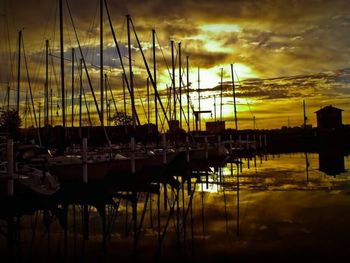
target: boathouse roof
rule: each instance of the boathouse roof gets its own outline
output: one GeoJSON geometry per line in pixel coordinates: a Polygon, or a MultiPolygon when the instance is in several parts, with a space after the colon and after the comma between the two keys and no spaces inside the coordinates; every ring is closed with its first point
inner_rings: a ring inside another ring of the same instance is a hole
{"type": "Polygon", "coordinates": [[[333,105],[329,105],[327,106],[326,106],[315,112],[316,114],[326,112],[333,112],[335,111],[340,112],[345,110],[341,109],[331,106],[333,105]]]}

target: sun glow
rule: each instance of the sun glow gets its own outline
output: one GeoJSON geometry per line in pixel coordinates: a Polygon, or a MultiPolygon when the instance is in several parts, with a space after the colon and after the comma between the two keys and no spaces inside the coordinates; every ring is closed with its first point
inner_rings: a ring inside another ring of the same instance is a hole
{"type": "MultiPolygon", "coordinates": [[[[232,80],[231,73],[231,69],[229,63],[228,65],[222,66],[217,66],[207,69],[200,69],[200,79],[202,84],[201,85],[202,88],[212,88],[220,84],[221,78],[220,73],[221,75],[221,70],[223,67],[223,82],[231,81],[232,80]]],[[[258,76],[257,75],[249,66],[239,63],[233,65],[235,83],[239,80],[241,80],[249,78],[255,78],[258,76]]],[[[196,75],[197,76],[196,72],[192,71],[192,75],[196,75]]]]}
{"type": "Polygon", "coordinates": [[[188,40],[202,41],[202,47],[208,52],[221,52],[228,53],[232,52],[232,48],[225,47],[223,42],[221,40],[213,39],[212,38],[209,33],[202,33],[204,34],[200,34],[186,38],[188,40]]]}
{"type": "Polygon", "coordinates": [[[241,26],[234,24],[205,24],[198,27],[200,30],[199,34],[190,37],[187,39],[197,40],[202,41],[202,45],[204,49],[210,52],[219,52],[230,53],[233,51],[231,46],[227,46],[224,40],[221,36],[222,34],[226,35],[235,34],[241,32],[241,26]]]}
{"type": "Polygon", "coordinates": [[[219,34],[223,32],[227,33],[240,32],[241,32],[241,28],[239,25],[235,24],[205,24],[199,27],[202,31],[210,32],[211,33],[215,33],[219,34]]]}

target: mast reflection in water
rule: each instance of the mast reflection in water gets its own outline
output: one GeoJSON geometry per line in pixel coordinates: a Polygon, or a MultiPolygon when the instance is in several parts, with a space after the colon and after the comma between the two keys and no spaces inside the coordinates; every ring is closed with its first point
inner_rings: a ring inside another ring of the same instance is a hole
{"type": "Polygon", "coordinates": [[[178,189],[164,182],[160,184],[160,192],[155,191],[133,192],[127,190],[112,197],[90,196],[78,199],[53,200],[45,202],[39,199],[15,200],[9,201],[5,198],[1,198],[1,256],[15,262],[30,260],[40,262],[90,262],[141,261],[145,262],[164,261],[182,261],[187,260],[204,262],[224,259],[228,260],[240,259],[245,261],[258,260],[274,260],[293,261],[302,254],[317,261],[332,260],[346,256],[350,242],[348,238],[350,214],[350,173],[346,171],[350,161],[347,156],[324,153],[317,154],[309,153],[305,162],[305,153],[270,155],[252,160],[242,159],[242,163],[228,163],[223,167],[206,169],[176,175],[180,183],[178,189]],[[331,172],[337,177],[324,176],[331,172]],[[306,169],[308,173],[308,180],[304,179],[306,169]]]}

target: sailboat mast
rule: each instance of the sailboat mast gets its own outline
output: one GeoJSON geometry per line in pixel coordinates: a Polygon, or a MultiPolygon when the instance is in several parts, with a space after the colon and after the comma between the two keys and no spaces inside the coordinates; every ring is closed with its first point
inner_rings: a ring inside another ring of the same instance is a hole
{"type": "Polygon", "coordinates": [[[71,74],[72,72],[71,81],[71,93],[72,91],[71,98],[71,122],[72,120],[71,126],[73,129],[74,125],[74,73],[75,67],[74,69],[75,55],[75,51],[73,47],[71,51],[72,53],[72,67],[71,74]]]}
{"type": "Polygon", "coordinates": [[[45,93],[44,104],[45,109],[44,118],[44,126],[47,126],[49,122],[49,100],[48,81],[48,62],[49,64],[48,58],[49,60],[48,54],[49,44],[49,40],[46,40],[45,43],[45,88],[44,95],[45,93]]]}
{"type": "Polygon", "coordinates": [[[108,124],[108,108],[107,106],[109,97],[108,99],[108,79],[107,74],[104,74],[104,86],[105,98],[107,115],[107,120],[106,120],[108,124]]]}
{"type": "Polygon", "coordinates": [[[213,96],[214,102],[214,121],[216,122],[217,121],[216,106],[216,95],[213,96]]]}
{"type": "Polygon", "coordinates": [[[237,116],[236,101],[236,97],[235,88],[234,77],[233,64],[231,64],[231,72],[232,82],[233,94],[234,106],[234,110],[235,124],[235,128],[237,132],[238,130],[238,125],[237,116]]]}
{"type": "Polygon", "coordinates": [[[66,2],[69,14],[70,19],[74,30],[74,34],[77,42],[80,55],[82,58],[85,71],[88,83],[93,99],[96,109],[104,134],[106,141],[109,147],[111,144],[108,135],[101,119],[101,113],[99,108],[98,101],[96,98],[92,85],[91,79],[87,69],[87,66],[85,61],[84,56],[77,32],[76,27],[75,27],[72,15],[70,11],[69,4],[67,0],[66,2]]]}
{"type": "MultiPolygon", "coordinates": [[[[123,56],[122,56],[116,36],[113,26],[107,3],[107,0],[104,0],[104,5],[106,9],[106,12],[109,23],[110,28],[115,46],[116,46],[117,51],[120,61],[120,65],[122,69],[122,73],[126,76],[126,72],[123,60],[123,56]]],[[[127,78],[125,77],[125,83],[129,93],[130,95],[131,91],[130,86],[127,78]]],[[[136,110],[135,108],[135,116],[137,124],[140,125],[140,121],[136,110]]]]}
{"type": "Polygon", "coordinates": [[[222,111],[222,107],[223,101],[222,102],[223,96],[223,68],[221,68],[221,75],[220,90],[220,121],[223,121],[222,111]]]}
{"type": "Polygon", "coordinates": [[[187,90],[186,88],[187,94],[187,112],[188,128],[188,132],[190,132],[190,105],[189,88],[189,56],[186,56],[186,74],[187,90]]]}
{"type": "Polygon", "coordinates": [[[172,105],[172,83],[171,85],[167,86],[169,85],[166,85],[167,93],[168,106],[169,112],[169,117],[171,121],[172,115],[172,110],[173,112],[172,105]]]}
{"type": "Polygon", "coordinates": [[[16,109],[19,115],[20,96],[20,87],[21,69],[21,54],[22,36],[22,31],[21,29],[18,33],[18,49],[17,74],[17,94],[16,109]]]}
{"type": "MultiPolygon", "coordinates": [[[[157,85],[157,71],[156,54],[156,49],[155,45],[156,41],[156,32],[154,28],[152,31],[153,53],[153,68],[154,82],[156,87],[157,85]]],[[[158,131],[158,107],[156,93],[154,93],[154,97],[155,113],[155,119],[156,131],[158,131]]]]}
{"type": "Polygon", "coordinates": [[[130,30],[130,15],[127,15],[127,28],[128,46],[129,64],[130,83],[130,88],[131,92],[130,93],[131,97],[132,113],[132,124],[135,129],[136,125],[135,110],[134,91],[133,75],[132,68],[132,54],[131,49],[130,30]]]}
{"type": "Polygon", "coordinates": [[[53,99],[52,92],[52,88],[50,88],[50,123],[53,127],[53,99]]]}
{"type": "Polygon", "coordinates": [[[111,117],[110,112],[110,108],[111,100],[108,100],[107,103],[107,126],[110,126],[110,115],[111,117]]]}
{"type": "Polygon", "coordinates": [[[126,97],[125,82],[125,78],[126,78],[124,73],[122,73],[122,80],[123,96],[123,109],[125,116],[127,115],[126,108],[126,97]]]}
{"type": "Polygon", "coordinates": [[[147,120],[149,124],[150,122],[150,101],[149,86],[149,79],[148,77],[146,81],[147,95],[147,120]]]}
{"type": "Polygon", "coordinates": [[[26,71],[28,85],[31,101],[34,118],[36,129],[39,143],[40,147],[42,145],[41,140],[40,130],[40,126],[38,126],[38,125],[35,108],[33,96],[31,85],[31,83],[29,73],[28,65],[26,57],[25,47],[24,46],[23,42],[22,40],[22,45],[24,58],[24,62],[26,71]]]}
{"type": "Polygon", "coordinates": [[[151,82],[154,89],[155,95],[156,96],[160,106],[165,118],[165,120],[169,126],[169,118],[168,118],[166,113],[166,109],[165,109],[158,92],[149,67],[144,53],[139,39],[136,31],[132,20],[131,17],[129,17],[137,43],[138,47],[139,47],[144,64],[145,65],[148,76],[150,78],[150,82],[151,82]]]}
{"type": "Polygon", "coordinates": [[[103,0],[100,0],[100,98],[101,118],[101,125],[105,124],[104,123],[104,83],[103,76],[104,78],[103,65],[104,64],[103,57],[103,0]]]}
{"type": "Polygon", "coordinates": [[[180,106],[179,115],[180,128],[182,128],[182,85],[181,66],[182,68],[181,61],[181,42],[178,43],[178,47],[179,65],[179,108],[180,106]]]}
{"type": "Polygon", "coordinates": [[[173,97],[173,119],[176,120],[176,95],[175,78],[175,65],[174,48],[174,42],[175,41],[171,40],[171,47],[172,65],[172,79],[173,97]]]}
{"type": "Polygon", "coordinates": [[[64,44],[63,25],[63,0],[59,0],[59,18],[60,38],[60,60],[61,80],[61,94],[62,106],[61,104],[62,112],[62,123],[64,130],[66,126],[66,119],[65,108],[66,110],[65,103],[65,87],[64,68],[64,44]]]}
{"type": "Polygon", "coordinates": [[[7,89],[7,111],[9,111],[10,105],[10,84],[8,84],[7,89]]]}
{"type": "Polygon", "coordinates": [[[25,107],[25,128],[29,127],[27,125],[28,114],[29,108],[28,95],[28,91],[26,92],[25,107]]]}
{"type": "MultiPolygon", "coordinates": [[[[106,99],[107,97],[106,101],[106,103],[108,98],[107,93],[107,89],[109,89],[110,95],[113,102],[114,107],[115,111],[116,114],[118,111],[114,96],[112,90],[112,88],[108,80],[107,74],[105,74],[105,81],[106,99]]],[[[109,111],[109,117],[111,116],[109,111]]],[[[111,101],[109,100],[108,100],[109,102],[111,101]]]]}
{"type": "Polygon", "coordinates": [[[81,58],[80,60],[80,69],[79,80],[79,84],[80,88],[79,86],[80,91],[79,92],[79,125],[80,133],[81,135],[82,119],[82,94],[83,84],[82,80],[83,66],[83,62],[81,58]]]}
{"type": "Polygon", "coordinates": [[[201,108],[200,93],[200,69],[198,66],[198,91],[197,89],[198,93],[198,109],[199,113],[198,114],[199,126],[199,130],[201,130],[201,118],[200,114],[201,108]]]}
{"type": "Polygon", "coordinates": [[[108,125],[109,122],[109,109],[108,105],[109,101],[108,94],[108,79],[107,74],[104,74],[104,88],[105,96],[104,94],[105,98],[106,108],[107,119],[106,121],[108,125]]]}
{"type": "Polygon", "coordinates": [[[41,123],[41,102],[38,102],[38,128],[40,131],[41,123]]]}
{"type": "Polygon", "coordinates": [[[306,107],[305,100],[303,100],[303,118],[304,130],[306,127],[307,118],[306,115],[306,107]]]}

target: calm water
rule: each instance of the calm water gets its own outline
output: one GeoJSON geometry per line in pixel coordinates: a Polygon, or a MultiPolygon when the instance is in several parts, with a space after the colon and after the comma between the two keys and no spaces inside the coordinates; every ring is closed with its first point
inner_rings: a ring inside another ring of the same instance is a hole
{"type": "Polygon", "coordinates": [[[183,183],[184,191],[179,191],[178,207],[175,197],[178,191],[167,188],[168,203],[165,211],[163,186],[160,198],[161,235],[159,241],[157,211],[158,197],[154,194],[150,196],[144,193],[138,195],[137,234],[134,236],[131,203],[123,199],[115,199],[115,204],[106,206],[105,236],[103,234],[103,222],[98,209],[94,206],[68,205],[68,220],[65,223],[64,207],[36,211],[30,215],[24,215],[19,218],[1,218],[0,250],[2,256],[11,257],[14,261],[59,262],[73,262],[162,261],[191,261],[238,260],[242,262],[253,261],[292,261],[306,259],[317,262],[346,257],[350,246],[350,174],[347,170],[350,164],[349,157],[297,153],[293,154],[270,155],[248,161],[244,158],[242,168],[234,164],[228,164],[222,169],[212,168],[213,173],[201,176],[199,180],[192,178],[190,192],[188,182],[183,183]],[[6,237],[7,232],[11,233],[12,240],[6,237]],[[88,224],[84,214],[89,213],[88,224]],[[9,222],[13,223],[8,232],[9,222]]]}

